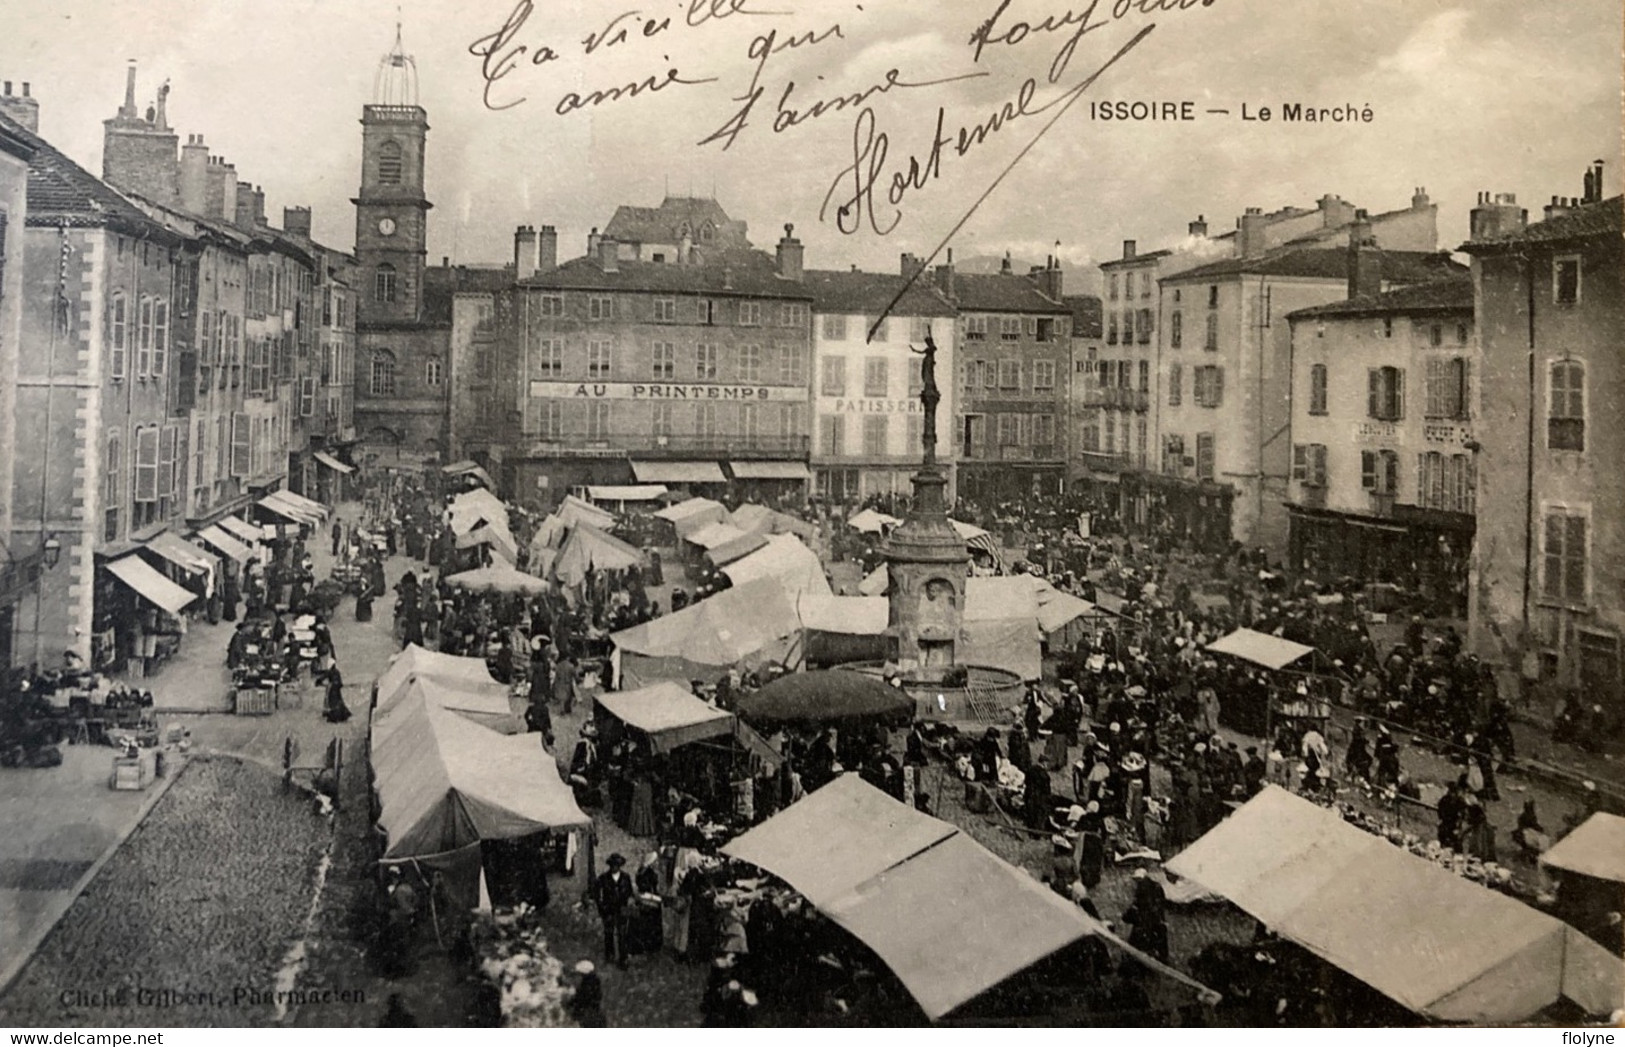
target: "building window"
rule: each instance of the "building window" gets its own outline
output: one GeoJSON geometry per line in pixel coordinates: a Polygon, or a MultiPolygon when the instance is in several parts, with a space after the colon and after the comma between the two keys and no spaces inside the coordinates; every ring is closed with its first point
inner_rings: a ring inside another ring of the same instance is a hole
{"type": "Polygon", "coordinates": [[[657,402],[651,405],[651,430],[654,435],[668,437],[674,435],[674,405],[669,402],[657,402]]]}
{"type": "Polygon", "coordinates": [[[761,322],[761,303],[753,301],[741,301],[739,305],[739,323],[743,326],[759,326],[761,322]]]}
{"type": "Polygon", "coordinates": [[[1219,287],[1216,285],[1210,285],[1208,291],[1207,308],[1211,310],[1216,310],[1219,305],[1219,287]]]}
{"type": "Polygon", "coordinates": [[[918,397],[923,390],[923,361],[921,357],[911,354],[906,362],[907,378],[907,395],[911,398],[918,397]]]}
{"type": "Polygon", "coordinates": [[[536,356],[536,373],[540,378],[554,378],[561,377],[563,373],[563,341],[556,339],[542,339],[538,345],[536,356]]]}
{"type": "MultiPolygon", "coordinates": [[[[1052,452],[1055,442],[1055,416],[1050,414],[1039,414],[1032,417],[1033,434],[1032,441],[1035,447],[1045,448],[1052,452]]],[[[1142,433],[1144,432],[1142,421],[1142,433]]]]}
{"type": "Polygon", "coordinates": [[[587,416],[586,437],[590,440],[607,440],[612,436],[611,421],[612,402],[605,400],[591,402],[587,404],[587,416]]]}
{"type": "Polygon", "coordinates": [[[884,342],[889,341],[889,317],[878,317],[866,321],[866,340],[872,342],[884,342]]]}
{"type": "Polygon", "coordinates": [[[394,355],[387,350],[377,350],[372,353],[370,375],[370,393],[374,396],[394,396],[396,391],[396,361],[394,355]]]}
{"type": "Polygon", "coordinates": [[[596,380],[606,380],[610,377],[612,368],[612,343],[608,341],[589,341],[588,346],[588,378],[596,380]]]}
{"type": "Polygon", "coordinates": [[[1217,351],[1219,347],[1218,340],[1218,334],[1219,326],[1217,313],[1209,313],[1206,318],[1206,327],[1204,347],[1205,351],[1217,351]]]}
{"type": "Polygon", "coordinates": [[[924,317],[913,317],[911,321],[910,338],[912,342],[922,343],[932,335],[932,327],[930,318],[924,317]]]}
{"type": "Polygon", "coordinates": [[[1082,414],[1081,423],[1081,445],[1083,450],[1097,453],[1100,449],[1100,419],[1101,411],[1097,408],[1086,408],[1082,414]]]}
{"type": "Polygon", "coordinates": [[[135,374],[139,378],[145,378],[150,375],[151,369],[153,325],[153,300],[149,298],[142,298],[139,304],[135,374]]]}
{"type": "Polygon", "coordinates": [[[153,325],[151,371],[152,377],[162,377],[166,371],[169,340],[169,302],[161,299],[153,302],[153,325]]]}
{"type": "Polygon", "coordinates": [[[121,431],[114,429],[109,431],[107,438],[105,468],[103,481],[104,529],[104,541],[114,541],[119,537],[123,499],[122,479],[127,473],[123,455],[121,431]]]}
{"type": "Polygon", "coordinates": [[[1184,439],[1182,435],[1168,435],[1164,437],[1163,452],[1163,472],[1172,475],[1183,475],[1184,463],[1184,439]]]}
{"type": "Polygon", "coordinates": [[[1588,588],[1588,559],[1587,554],[1588,516],[1574,510],[1547,511],[1544,521],[1544,566],[1542,592],[1546,598],[1568,604],[1580,605],[1586,603],[1588,588]]]}
{"type": "Polygon", "coordinates": [[[158,427],[145,427],[134,430],[135,463],[133,495],[135,503],[142,504],[155,503],[159,496],[159,457],[160,431],[158,427]]]}
{"type": "Polygon", "coordinates": [[[1106,341],[1108,345],[1116,345],[1119,339],[1118,328],[1118,317],[1116,313],[1112,313],[1108,315],[1107,324],[1107,330],[1106,341]]]}
{"type": "Polygon", "coordinates": [[[1392,367],[1372,368],[1368,372],[1368,416],[1376,420],[1395,421],[1404,418],[1404,370],[1392,367]]]}
{"type": "Polygon", "coordinates": [[[781,384],[797,386],[803,385],[806,379],[805,368],[805,355],[800,346],[796,345],[781,346],[779,357],[779,377],[781,384]]]}
{"type": "Polygon", "coordinates": [[[536,435],[543,440],[562,440],[564,404],[560,401],[552,399],[543,399],[536,403],[536,435]]]}
{"type": "Polygon", "coordinates": [[[865,415],[862,420],[862,435],[863,455],[870,457],[881,457],[887,453],[888,426],[889,417],[885,415],[865,415]]]}
{"type": "Polygon", "coordinates": [[[1054,390],[1056,382],[1056,366],[1054,361],[1048,360],[1034,360],[1033,365],[1033,392],[1046,392],[1054,390]]]}
{"type": "Polygon", "coordinates": [[[1361,451],[1361,487],[1376,494],[1396,495],[1400,489],[1399,460],[1397,452],[1387,449],[1374,451],[1361,451]]]}
{"type": "Polygon", "coordinates": [[[674,379],[676,375],[676,358],[675,344],[667,342],[655,342],[652,347],[652,377],[659,379],[674,379]]]}
{"type": "Polygon", "coordinates": [[[1019,341],[1022,334],[1022,322],[1020,317],[1000,317],[1000,337],[1002,341],[1019,341]]]}
{"type": "Polygon", "coordinates": [[[1122,344],[1129,345],[1134,343],[1135,321],[1135,312],[1131,310],[1124,310],[1122,314],[1122,344]]]}
{"type": "Polygon", "coordinates": [[[1315,487],[1327,487],[1326,457],[1327,447],[1321,444],[1298,444],[1293,447],[1293,467],[1292,478],[1306,486],[1315,487]]]}
{"type": "Polygon", "coordinates": [[[653,319],[658,322],[672,322],[677,319],[675,298],[665,297],[667,298],[655,298],[653,302],[653,319]]]}
{"type": "Polygon", "coordinates": [[[1327,366],[1323,364],[1313,364],[1310,369],[1309,411],[1310,415],[1326,415],[1328,411],[1328,373],[1327,366]]]}
{"type": "Polygon", "coordinates": [[[1119,299],[1119,275],[1114,273],[1109,277],[1109,299],[1115,301],[1119,299]]]}
{"type": "Polygon", "coordinates": [[[1107,454],[1116,454],[1116,413],[1107,410],[1104,416],[1104,430],[1103,451],[1107,454]]]}
{"type": "Polygon", "coordinates": [[[1580,256],[1565,256],[1554,259],[1553,266],[1553,287],[1554,301],[1559,304],[1575,304],[1580,300],[1581,286],[1580,256]]]}
{"type": "Polygon", "coordinates": [[[1150,362],[1146,360],[1139,360],[1137,366],[1138,390],[1141,394],[1149,395],[1150,387],[1150,362]]]}
{"type": "Polygon", "coordinates": [[[1436,419],[1466,420],[1469,416],[1468,405],[1469,366],[1467,360],[1461,357],[1431,358],[1426,363],[1426,417],[1436,419]]]}
{"type": "Polygon", "coordinates": [[[1150,342],[1153,328],[1152,319],[1152,311],[1148,309],[1140,309],[1138,315],[1137,326],[1138,340],[1142,345],[1150,342]]]}
{"type": "Polygon", "coordinates": [[[870,356],[864,359],[864,396],[874,398],[883,398],[887,396],[889,383],[888,362],[886,358],[870,356]]]}
{"type": "Polygon", "coordinates": [[[612,296],[589,296],[588,307],[589,321],[608,321],[614,318],[614,300],[612,296]]]}
{"type": "Polygon", "coordinates": [[[826,357],[822,362],[821,394],[825,396],[841,397],[845,396],[846,386],[846,361],[844,357],[826,357]]]}
{"type": "Polygon", "coordinates": [[[841,455],[844,441],[844,417],[837,415],[823,417],[820,421],[820,451],[824,456],[837,457],[841,455]]]}
{"type": "Polygon", "coordinates": [[[1169,339],[1171,348],[1177,349],[1182,348],[1183,338],[1183,315],[1181,311],[1175,310],[1170,315],[1169,339]]]}
{"type": "Polygon", "coordinates": [[[439,389],[443,383],[443,361],[437,356],[431,356],[425,362],[425,383],[428,387],[439,389]]]}
{"type": "Polygon", "coordinates": [[[1222,405],[1223,391],[1223,369],[1216,366],[1203,366],[1195,369],[1193,373],[1193,400],[1199,406],[1206,408],[1217,408],[1222,405]]]}
{"type": "Polygon", "coordinates": [[[973,315],[965,317],[965,336],[968,341],[986,341],[988,332],[988,317],[984,315],[973,315]]]}
{"type": "Polygon", "coordinates": [[[749,344],[741,347],[739,353],[739,381],[749,383],[756,383],[762,381],[762,350],[759,345],[749,344]]]}
{"type": "Polygon", "coordinates": [[[827,314],[822,317],[822,337],[828,341],[842,341],[846,339],[847,317],[843,315],[827,314]]]}
{"type": "Polygon", "coordinates": [[[539,313],[544,318],[557,318],[564,316],[564,298],[559,295],[541,295],[539,301],[539,313]]]}
{"type": "Polygon", "coordinates": [[[394,267],[386,263],[376,268],[374,276],[374,301],[384,303],[394,303],[397,299],[397,275],[394,267]]]}
{"type": "Polygon", "coordinates": [[[1392,339],[1394,331],[1394,320],[1390,317],[1385,317],[1383,321],[1383,337],[1386,339],[1392,339]]]}
{"type": "Polygon", "coordinates": [[[701,344],[696,347],[696,378],[702,380],[716,380],[718,373],[718,347],[713,344],[701,344]]]}
{"type": "Polygon", "coordinates": [[[1549,389],[1548,446],[1550,450],[1585,451],[1585,375],[1583,362],[1575,360],[1560,360],[1551,363],[1549,373],[1549,389]]]}
{"type": "Polygon", "coordinates": [[[999,374],[998,361],[981,361],[982,373],[982,386],[985,391],[997,390],[999,374]]]}
{"type": "Polygon", "coordinates": [[[1000,360],[998,364],[998,372],[999,388],[1004,391],[1019,391],[1021,387],[1021,365],[1019,361],[1013,360],[1000,360]]]}
{"type": "Polygon", "coordinates": [[[1143,415],[1136,419],[1136,465],[1143,468],[1146,464],[1148,449],[1148,421],[1143,415]]]}
{"type": "Polygon", "coordinates": [[[704,403],[696,405],[696,433],[700,437],[714,440],[721,436],[721,430],[717,405],[710,403],[704,403]]]}
{"type": "Polygon", "coordinates": [[[779,318],[780,326],[795,328],[804,327],[807,321],[807,306],[802,302],[781,303],[779,318]]]}
{"type": "Polygon", "coordinates": [[[112,379],[116,381],[126,378],[128,346],[128,301],[123,293],[117,293],[112,296],[111,309],[111,328],[109,372],[112,379]]]}
{"type": "Polygon", "coordinates": [[[402,181],[403,171],[402,147],[394,141],[385,141],[378,150],[378,181],[383,184],[398,184],[402,181]]]}
{"type": "Polygon", "coordinates": [[[746,403],[739,406],[740,436],[746,441],[747,446],[754,446],[756,439],[760,434],[759,405],[754,403],[746,403]]]}
{"type": "Polygon", "coordinates": [[[1468,325],[1464,323],[1456,324],[1456,330],[1455,339],[1458,344],[1465,345],[1468,341],[1468,325]]]}
{"type": "Polygon", "coordinates": [[[1196,475],[1198,480],[1213,482],[1215,475],[1215,438],[1213,433],[1198,433],[1196,439],[1196,475]]]}
{"type": "Polygon", "coordinates": [[[1022,435],[1024,416],[1013,413],[1001,413],[995,416],[996,422],[996,434],[997,442],[1001,448],[1011,448],[1018,447],[1023,444],[1022,435]]]}
{"type": "Polygon", "coordinates": [[[1182,365],[1176,362],[1170,364],[1168,375],[1169,388],[1167,402],[1169,406],[1178,406],[1182,405],[1183,387],[1183,374],[1182,365]]]}
{"type": "Polygon", "coordinates": [[[794,438],[803,437],[805,433],[803,426],[803,405],[797,404],[781,404],[779,410],[779,436],[787,438],[794,438]]]}

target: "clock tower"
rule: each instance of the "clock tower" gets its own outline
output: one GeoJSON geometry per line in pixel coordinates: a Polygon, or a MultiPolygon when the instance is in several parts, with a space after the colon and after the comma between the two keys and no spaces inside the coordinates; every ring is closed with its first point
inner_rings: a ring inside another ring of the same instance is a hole
{"type": "Polygon", "coordinates": [[[374,102],[363,109],[363,160],[360,192],[352,201],[356,208],[355,252],[362,272],[357,319],[360,326],[414,323],[422,319],[423,276],[426,254],[427,213],[431,205],[424,193],[425,149],[428,126],[426,112],[418,105],[416,68],[412,57],[404,53],[399,24],[393,50],[382,59],[375,79],[374,102]]]}

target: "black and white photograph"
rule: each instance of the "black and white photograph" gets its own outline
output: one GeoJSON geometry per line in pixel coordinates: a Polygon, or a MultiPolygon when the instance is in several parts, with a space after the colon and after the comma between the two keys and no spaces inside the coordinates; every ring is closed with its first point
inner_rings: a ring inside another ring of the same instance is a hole
{"type": "Polygon", "coordinates": [[[262,0],[0,0],[0,1023],[15,1044],[201,1044],[195,1029],[1125,1029],[1235,1037],[1257,1030],[1529,1030],[1553,1047],[1605,1046],[1625,1019],[1625,12],[1617,0],[1351,0],[262,0]]]}

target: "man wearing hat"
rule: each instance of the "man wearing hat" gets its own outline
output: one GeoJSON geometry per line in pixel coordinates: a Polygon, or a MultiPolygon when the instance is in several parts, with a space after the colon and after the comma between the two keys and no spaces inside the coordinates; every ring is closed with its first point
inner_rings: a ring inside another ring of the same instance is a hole
{"type": "Polygon", "coordinates": [[[607,860],[608,871],[600,875],[594,887],[594,900],[603,923],[605,947],[605,963],[614,962],[624,970],[627,966],[626,937],[629,925],[630,907],[634,894],[633,878],[624,871],[625,858],[618,853],[612,853],[607,860]]]}

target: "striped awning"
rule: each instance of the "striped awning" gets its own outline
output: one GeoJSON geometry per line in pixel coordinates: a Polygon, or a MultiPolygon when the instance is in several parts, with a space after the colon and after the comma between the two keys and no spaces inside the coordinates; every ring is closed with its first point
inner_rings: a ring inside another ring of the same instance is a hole
{"type": "Polygon", "coordinates": [[[149,602],[171,614],[178,615],[195,599],[194,594],[166,578],[137,555],[128,555],[107,565],[109,572],[149,602]]]}

